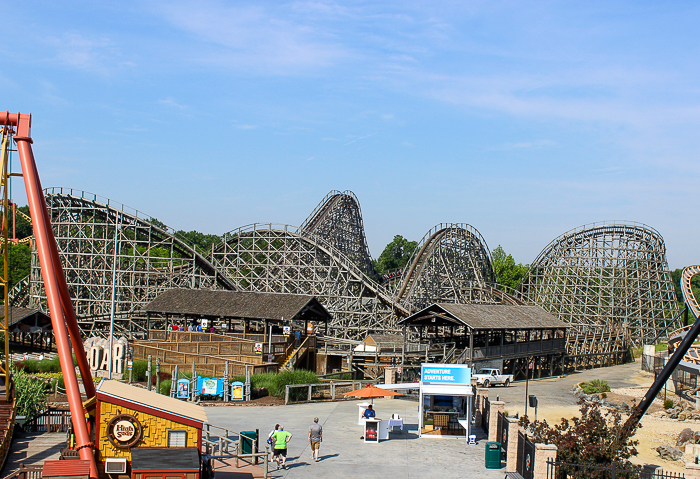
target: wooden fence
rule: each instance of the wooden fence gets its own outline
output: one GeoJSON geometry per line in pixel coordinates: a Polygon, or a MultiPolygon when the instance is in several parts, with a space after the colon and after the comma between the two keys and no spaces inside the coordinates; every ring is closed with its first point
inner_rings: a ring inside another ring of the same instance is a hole
{"type": "Polygon", "coordinates": [[[307,402],[329,401],[343,399],[357,400],[357,397],[348,397],[342,394],[366,387],[367,383],[375,385],[376,381],[371,381],[361,380],[359,381],[335,381],[313,384],[298,384],[286,385],[285,392],[285,404],[307,402]]]}
{"type": "Polygon", "coordinates": [[[71,417],[69,409],[53,408],[49,408],[38,415],[38,416],[31,419],[26,422],[23,427],[26,432],[67,432],[71,426],[71,417]]]}

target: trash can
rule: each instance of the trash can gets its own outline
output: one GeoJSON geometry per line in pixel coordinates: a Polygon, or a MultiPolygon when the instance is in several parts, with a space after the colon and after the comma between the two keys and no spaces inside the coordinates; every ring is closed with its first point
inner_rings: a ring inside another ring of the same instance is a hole
{"type": "Polygon", "coordinates": [[[485,467],[488,469],[501,469],[501,444],[497,442],[487,442],[485,450],[485,467]]]}
{"type": "Polygon", "coordinates": [[[254,450],[254,445],[257,441],[257,431],[240,431],[241,440],[241,444],[242,454],[253,454],[254,450]]]}

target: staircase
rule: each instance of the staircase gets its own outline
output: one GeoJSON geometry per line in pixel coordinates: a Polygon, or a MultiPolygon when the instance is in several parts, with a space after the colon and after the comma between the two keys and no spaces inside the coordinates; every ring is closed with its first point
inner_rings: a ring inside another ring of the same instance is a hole
{"type": "Polygon", "coordinates": [[[302,358],[303,358],[310,348],[316,348],[316,340],[315,336],[307,336],[298,347],[293,344],[289,346],[287,355],[282,363],[280,367],[280,371],[288,371],[296,368],[302,358]]]}

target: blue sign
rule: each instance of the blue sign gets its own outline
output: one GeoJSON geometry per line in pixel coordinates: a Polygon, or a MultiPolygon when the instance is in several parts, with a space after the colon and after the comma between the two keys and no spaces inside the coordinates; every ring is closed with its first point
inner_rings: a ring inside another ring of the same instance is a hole
{"type": "Polygon", "coordinates": [[[442,384],[467,385],[471,384],[471,369],[468,365],[446,364],[421,364],[421,382],[431,384],[442,384]]]}
{"type": "Polygon", "coordinates": [[[176,397],[180,399],[188,399],[190,394],[190,379],[178,379],[177,384],[176,397]]]}

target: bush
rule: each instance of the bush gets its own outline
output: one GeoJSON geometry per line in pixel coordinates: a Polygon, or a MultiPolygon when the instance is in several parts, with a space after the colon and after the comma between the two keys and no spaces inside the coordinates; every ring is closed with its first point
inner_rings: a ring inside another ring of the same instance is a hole
{"type": "MultiPolygon", "coordinates": [[[[600,403],[586,403],[579,399],[580,409],[580,416],[569,419],[562,418],[560,423],[550,426],[545,419],[532,423],[526,415],[520,419],[519,425],[525,429],[535,443],[553,444],[558,447],[557,461],[578,464],[609,465],[614,463],[616,467],[635,470],[635,466],[628,459],[638,454],[636,447],[639,443],[634,437],[635,432],[639,425],[638,421],[629,428],[623,423],[621,413],[616,410],[608,410],[601,408],[600,403]]],[[[586,476],[573,475],[575,477],[592,477],[588,472],[586,476]]]]}
{"type": "Polygon", "coordinates": [[[668,399],[665,399],[663,403],[663,408],[665,409],[669,409],[673,408],[674,404],[672,400],[668,399]]]}
{"type": "Polygon", "coordinates": [[[38,380],[30,378],[23,370],[15,370],[14,374],[17,414],[25,416],[29,419],[38,415],[46,407],[47,401],[47,392],[46,383],[42,380],[38,380]]]}
{"type": "MultiPolygon", "coordinates": [[[[262,373],[251,375],[251,390],[266,390],[270,396],[284,398],[286,389],[285,386],[289,384],[316,384],[321,382],[316,374],[310,371],[302,370],[291,370],[278,373],[262,373]]],[[[293,389],[291,392],[291,399],[296,400],[305,399],[309,393],[305,390],[299,389],[293,389]]],[[[231,382],[238,381],[245,383],[245,376],[235,376],[230,379],[231,382]]]]}
{"type": "Polygon", "coordinates": [[[610,392],[610,387],[606,381],[597,379],[595,379],[588,382],[581,383],[581,388],[585,394],[594,394],[606,392],[610,392]]]}
{"type": "Polygon", "coordinates": [[[147,360],[133,360],[132,376],[133,380],[139,382],[146,381],[147,376],[146,375],[148,367],[148,363],[147,360]]]}
{"type": "Polygon", "coordinates": [[[23,370],[27,373],[38,373],[39,371],[39,361],[35,359],[28,359],[23,361],[23,370]]]}
{"type": "MultiPolygon", "coordinates": [[[[160,379],[161,383],[166,380],[171,380],[172,378],[172,374],[167,372],[161,371],[158,376],[160,377],[160,379]]],[[[154,373],[152,376],[152,384],[155,385],[156,383],[157,375],[154,373]]]]}
{"type": "Polygon", "coordinates": [[[601,398],[604,399],[608,398],[607,397],[607,393],[606,392],[602,392],[601,394],[601,398]]]}
{"type": "Polygon", "coordinates": [[[56,373],[61,371],[60,361],[58,357],[51,359],[46,359],[39,361],[37,365],[38,371],[36,372],[45,373],[56,373]]]}
{"type": "Polygon", "coordinates": [[[166,396],[169,396],[170,394],[171,385],[172,381],[171,379],[165,379],[167,380],[162,380],[160,384],[160,389],[159,393],[166,396]]]}

